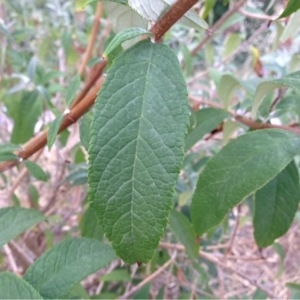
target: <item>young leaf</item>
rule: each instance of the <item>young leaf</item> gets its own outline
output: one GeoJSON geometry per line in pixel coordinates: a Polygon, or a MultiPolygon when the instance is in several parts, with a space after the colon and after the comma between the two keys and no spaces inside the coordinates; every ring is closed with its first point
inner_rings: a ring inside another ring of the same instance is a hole
{"type": "Polygon", "coordinates": [[[288,4],[287,5],[282,13],[278,18],[278,19],[286,17],[290,15],[299,9],[300,9],[300,4],[299,0],[289,0],[288,4]]]}
{"type": "Polygon", "coordinates": [[[69,106],[75,97],[76,94],[80,86],[81,80],[79,75],[75,75],[77,76],[73,77],[68,86],[66,90],[66,99],[67,107],[69,107],[69,106]]]}
{"type": "Polygon", "coordinates": [[[107,77],[96,102],[91,130],[91,138],[89,152],[90,163],[89,170],[89,196],[95,210],[106,235],[111,241],[115,250],[122,259],[130,263],[141,262],[146,262],[151,258],[166,225],[173,200],[173,194],[183,157],[184,138],[189,120],[186,85],[176,56],[167,46],[160,44],[153,44],[148,41],[142,41],[126,51],[116,59],[108,72],[107,77]]]}
{"type": "Polygon", "coordinates": [[[47,139],[47,145],[49,149],[50,150],[55,142],[58,132],[64,117],[64,114],[60,114],[50,125],[49,127],[47,139]]]}
{"type": "Polygon", "coordinates": [[[8,207],[0,209],[0,247],[2,246],[26,230],[40,222],[44,220],[44,216],[39,212],[35,210],[31,209],[27,209],[18,207],[8,207]]]}
{"type": "Polygon", "coordinates": [[[17,144],[21,144],[25,142],[33,136],[34,130],[35,125],[41,113],[42,113],[43,105],[41,100],[38,96],[38,91],[31,91],[29,92],[24,92],[21,98],[9,98],[10,101],[5,101],[6,106],[10,115],[14,121],[14,125],[13,132],[11,138],[11,142],[17,144]]]}
{"type": "Polygon", "coordinates": [[[30,174],[31,175],[37,179],[43,181],[47,181],[49,177],[43,170],[40,166],[35,163],[31,161],[25,160],[24,162],[26,167],[30,174]]]}
{"type": "Polygon", "coordinates": [[[258,109],[262,102],[265,96],[272,91],[277,88],[288,87],[295,89],[300,89],[300,71],[299,71],[292,73],[280,79],[268,80],[264,81],[258,85],[258,86],[255,93],[253,106],[252,109],[252,114],[255,119],[258,109]]]}
{"type": "MultiPolygon", "coordinates": [[[[175,3],[175,0],[128,0],[128,5],[144,18],[149,21],[157,21],[163,12],[170,6],[175,3]]],[[[182,18],[180,21],[184,24],[190,27],[200,30],[206,29],[208,28],[208,24],[193,11],[188,11],[182,18]]]]}
{"type": "Polygon", "coordinates": [[[116,49],[123,43],[128,40],[135,38],[142,35],[146,35],[151,36],[151,32],[142,28],[128,28],[116,34],[105,50],[103,54],[104,57],[108,57],[110,53],[111,53],[116,49]]]}
{"type": "Polygon", "coordinates": [[[202,139],[203,136],[218,127],[218,126],[225,118],[230,117],[230,114],[224,110],[220,109],[210,108],[204,108],[192,114],[191,119],[191,125],[187,137],[186,136],[185,149],[186,151],[192,147],[195,143],[202,139]]]}
{"type": "Polygon", "coordinates": [[[176,236],[185,247],[187,253],[191,259],[195,259],[198,257],[199,245],[198,243],[197,245],[197,236],[195,231],[188,219],[181,213],[173,209],[170,215],[170,225],[171,229],[176,236]]]}
{"type": "Polygon", "coordinates": [[[196,190],[191,205],[192,220],[195,228],[198,233],[202,234],[219,224],[230,210],[248,196],[253,193],[264,185],[277,175],[296,155],[300,153],[300,137],[293,133],[287,131],[276,129],[267,129],[248,133],[242,136],[225,146],[221,151],[211,158],[203,171],[200,175],[196,190]]]}
{"type": "Polygon", "coordinates": [[[112,23],[112,28],[115,33],[117,33],[127,28],[135,27],[142,28],[146,29],[148,24],[147,20],[144,19],[137,13],[129,7],[118,3],[114,3],[106,1],[104,1],[103,5],[106,12],[109,16],[112,23]]]}
{"type": "Polygon", "coordinates": [[[286,233],[291,225],[296,213],[300,198],[299,176],[297,168],[293,160],[283,171],[281,171],[278,175],[256,192],[255,199],[254,228],[254,234],[256,242],[259,247],[266,247],[272,244],[274,240],[286,233]]]}
{"type": "Polygon", "coordinates": [[[25,274],[24,279],[28,282],[46,299],[56,299],[61,298],[70,291],[73,286],[78,283],[87,276],[106,266],[108,264],[116,257],[111,247],[99,241],[87,238],[71,238],[65,240],[45,253],[31,265],[25,274]]]}
{"type": "Polygon", "coordinates": [[[39,293],[28,283],[24,280],[11,273],[7,272],[2,272],[4,273],[0,273],[0,299],[43,299],[39,293]]]}

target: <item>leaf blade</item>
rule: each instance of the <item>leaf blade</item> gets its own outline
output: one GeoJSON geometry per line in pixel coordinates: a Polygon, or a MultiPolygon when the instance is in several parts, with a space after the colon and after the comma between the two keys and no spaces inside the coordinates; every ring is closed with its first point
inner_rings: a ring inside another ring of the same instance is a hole
{"type": "Polygon", "coordinates": [[[300,140],[299,136],[293,133],[277,129],[267,129],[248,133],[240,137],[226,146],[210,160],[200,176],[192,202],[191,208],[192,214],[192,221],[197,232],[201,234],[218,225],[226,215],[228,211],[249,195],[256,191],[273,178],[299,153],[300,144],[300,140]]]}
{"type": "Polygon", "coordinates": [[[29,284],[24,280],[11,273],[7,272],[3,272],[1,273],[0,274],[0,299],[43,299],[39,293],[29,284]]]}
{"type": "Polygon", "coordinates": [[[184,137],[188,123],[187,91],[177,58],[167,46],[143,41],[126,51],[115,60],[108,73],[107,78],[96,102],[94,120],[91,130],[89,181],[89,197],[107,237],[111,240],[114,248],[124,261],[131,263],[148,261],[152,256],[167,223],[167,219],[172,203],[172,197],[183,156],[184,137]]]}
{"type": "Polygon", "coordinates": [[[26,230],[40,222],[44,220],[44,216],[39,212],[35,210],[31,209],[27,209],[18,207],[8,207],[4,208],[0,208],[0,233],[1,231],[0,240],[0,247],[2,246],[26,230]]]}
{"type": "Polygon", "coordinates": [[[286,233],[292,222],[296,213],[300,197],[299,176],[297,168],[294,161],[263,187],[256,192],[255,199],[255,210],[253,223],[254,225],[254,234],[256,242],[259,247],[266,247],[272,244],[274,240],[286,233]]]}
{"type": "Polygon", "coordinates": [[[77,283],[90,274],[105,266],[115,258],[115,255],[111,247],[99,241],[87,238],[69,238],[54,247],[46,252],[28,268],[23,278],[32,285],[44,298],[51,299],[60,298],[66,294],[77,283]]]}

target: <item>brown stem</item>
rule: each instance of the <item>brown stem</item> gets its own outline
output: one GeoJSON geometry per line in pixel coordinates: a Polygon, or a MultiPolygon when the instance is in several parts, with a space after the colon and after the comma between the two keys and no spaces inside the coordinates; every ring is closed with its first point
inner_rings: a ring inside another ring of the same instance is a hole
{"type": "Polygon", "coordinates": [[[209,40],[211,40],[214,34],[225,22],[244,5],[247,1],[248,0],[242,0],[236,4],[229,10],[213,25],[201,42],[191,51],[191,55],[194,56],[200,51],[209,40]]]}
{"type": "Polygon", "coordinates": [[[83,59],[80,66],[78,71],[80,75],[81,76],[82,76],[85,69],[87,63],[91,56],[96,40],[97,35],[99,30],[100,25],[100,21],[102,13],[102,4],[100,3],[98,3],[96,12],[93,25],[91,34],[87,48],[85,53],[84,54],[83,59]]]}
{"type": "Polygon", "coordinates": [[[183,16],[192,6],[198,2],[197,0],[177,0],[167,11],[156,23],[151,29],[152,34],[154,35],[155,39],[156,42],[160,41],[164,34],[183,16]]]}
{"type": "MultiPolygon", "coordinates": [[[[72,109],[68,115],[66,115],[60,127],[59,132],[61,132],[74,123],[89,110],[89,109],[94,103],[96,96],[104,81],[103,76],[99,81],[87,95],[72,109]]],[[[35,153],[46,145],[48,132],[47,130],[40,133],[24,145],[20,151],[16,152],[17,156],[22,159],[26,159],[35,153]]],[[[17,165],[20,161],[7,161],[0,164],[0,172],[2,172],[17,165]]]]}

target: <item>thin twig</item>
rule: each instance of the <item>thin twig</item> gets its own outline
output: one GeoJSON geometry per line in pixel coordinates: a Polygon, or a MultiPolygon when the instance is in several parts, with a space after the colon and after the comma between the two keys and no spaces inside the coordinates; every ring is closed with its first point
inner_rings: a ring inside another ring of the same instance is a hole
{"type": "Polygon", "coordinates": [[[206,35],[198,45],[191,51],[191,55],[194,56],[204,47],[207,42],[211,40],[216,31],[220,29],[223,24],[235,13],[248,1],[246,0],[241,0],[241,1],[237,3],[220,18],[207,32],[206,35]]]}
{"type": "Polygon", "coordinates": [[[82,76],[88,61],[90,59],[96,40],[100,25],[100,23],[102,12],[102,5],[99,1],[98,3],[95,16],[93,25],[90,38],[89,41],[86,51],[84,54],[81,64],[78,71],[80,75],[81,76],[82,76]]]}
{"type": "Polygon", "coordinates": [[[19,268],[18,267],[11,250],[7,244],[3,246],[3,250],[6,255],[8,259],[8,261],[10,265],[11,269],[16,275],[20,276],[19,268]]]}
{"type": "Polygon", "coordinates": [[[126,299],[138,291],[148,283],[152,281],[155,278],[173,263],[176,257],[177,253],[175,250],[174,252],[169,260],[157,270],[147,277],[137,285],[132,288],[132,289],[125,293],[117,299],[126,299]]]}

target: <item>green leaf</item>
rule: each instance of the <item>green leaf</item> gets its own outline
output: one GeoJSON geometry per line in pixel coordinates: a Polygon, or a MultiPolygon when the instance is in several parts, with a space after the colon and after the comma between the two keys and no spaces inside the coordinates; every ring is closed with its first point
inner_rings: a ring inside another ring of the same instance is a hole
{"type": "Polygon", "coordinates": [[[35,125],[38,119],[42,112],[43,106],[41,99],[38,96],[38,91],[32,91],[30,92],[26,92],[19,98],[13,98],[9,97],[9,101],[5,101],[6,106],[10,115],[14,121],[14,125],[12,134],[11,138],[11,142],[16,144],[20,144],[24,143],[33,136],[34,130],[35,125]]]}
{"type": "Polygon", "coordinates": [[[107,2],[113,2],[121,4],[126,5],[128,4],[128,0],[87,0],[85,6],[95,2],[100,2],[98,1],[107,2]]]}
{"type": "Polygon", "coordinates": [[[80,86],[81,81],[80,76],[81,75],[77,75],[73,77],[68,86],[66,90],[66,100],[67,106],[68,108],[75,97],[77,92],[80,86]]]}
{"type": "Polygon", "coordinates": [[[40,222],[44,220],[44,216],[39,212],[35,210],[31,209],[27,209],[18,207],[7,207],[5,208],[0,208],[0,247],[2,246],[26,230],[40,222]]]}
{"type": "Polygon", "coordinates": [[[49,127],[47,139],[47,145],[49,149],[50,150],[55,142],[60,127],[64,118],[64,114],[60,114],[50,125],[49,127]]]}
{"type": "Polygon", "coordinates": [[[90,137],[90,127],[92,120],[92,116],[91,112],[87,112],[80,120],[80,124],[79,128],[80,132],[80,140],[85,149],[88,150],[90,137]]]}
{"type": "Polygon", "coordinates": [[[94,238],[95,239],[102,240],[103,236],[104,235],[103,230],[97,221],[96,215],[94,211],[91,207],[88,207],[84,214],[83,215],[80,221],[80,226],[81,236],[86,237],[94,238]]]}
{"type": "Polygon", "coordinates": [[[286,285],[289,290],[291,294],[289,298],[292,299],[299,299],[300,297],[300,284],[291,282],[287,283],[286,284],[286,285]]]}
{"type": "Polygon", "coordinates": [[[172,205],[175,186],[183,159],[184,138],[189,120],[186,85],[176,56],[168,47],[162,44],[153,44],[148,41],[142,41],[126,51],[115,60],[108,72],[107,77],[96,102],[94,112],[94,118],[91,129],[91,138],[89,152],[90,163],[89,170],[89,196],[91,201],[106,235],[121,258],[129,263],[146,262],[151,258],[167,223],[169,213],[172,205]]]}
{"type": "Polygon", "coordinates": [[[24,162],[26,167],[30,174],[31,175],[37,179],[43,181],[47,181],[49,177],[48,174],[46,174],[40,166],[35,163],[31,161],[25,160],[24,162]]]}
{"type": "Polygon", "coordinates": [[[179,212],[173,209],[170,215],[170,225],[171,229],[175,235],[179,240],[185,247],[187,253],[191,259],[195,259],[198,257],[199,245],[198,243],[197,245],[197,235],[192,225],[189,221],[186,216],[179,212]]]}
{"type": "Polygon", "coordinates": [[[4,152],[0,153],[0,162],[3,161],[18,160],[18,156],[13,153],[9,152],[4,152]]]}
{"type": "Polygon", "coordinates": [[[225,118],[230,117],[230,114],[224,110],[220,109],[210,108],[205,108],[193,113],[191,117],[191,126],[189,129],[185,144],[185,149],[186,151],[192,147],[195,143],[202,139],[203,136],[208,133],[217,128],[219,125],[225,118]]]}
{"type": "Polygon", "coordinates": [[[242,40],[239,34],[235,33],[233,33],[226,37],[225,43],[224,56],[226,57],[232,54],[240,45],[242,41],[242,40]]]}
{"type": "Polygon", "coordinates": [[[278,18],[278,19],[286,17],[290,15],[296,11],[300,8],[300,4],[299,0],[289,0],[288,4],[287,5],[282,13],[278,18]]]}
{"type": "Polygon", "coordinates": [[[0,161],[18,160],[18,156],[13,153],[13,151],[19,150],[21,149],[20,146],[13,144],[8,143],[6,144],[0,145],[0,161]]]}
{"type": "Polygon", "coordinates": [[[127,270],[123,269],[118,269],[120,270],[115,270],[103,276],[101,276],[101,281],[108,282],[114,282],[118,281],[127,282],[131,280],[130,274],[129,274],[127,270]]]}
{"type": "Polygon", "coordinates": [[[256,117],[258,109],[266,95],[271,92],[277,88],[288,87],[299,90],[300,88],[300,71],[299,71],[292,73],[280,79],[268,80],[264,81],[258,85],[258,86],[255,93],[253,106],[252,109],[252,114],[254,118],[256,117]]]}
{"type": "MultiPolygon", "coordinates": [[[[171,6],[175,2],[172,0],[142,0],[144,1],[138,0],[128,0],[128,5],[144,18],[149,21],[157,21],[164,11],[171,6]]],[[[203,19],[198,16],[196,12],[191,10],[187,11],[180,21],[184,24],[190,27],[200,30],[207,29],[209,25],[203,19]]]]}
{"type": "Polygon", "coordinates": [[[230,210],[248,196],[263,186],[283,170],[293,157],[300,153],[300,137],[293,133],[277,129],[267,129],[248,133],[240,137],[227,145],[209,161],[200,176],[192,202],[191,209],[193,225],[198,233],[202,234],[219,224],[230,210]]]}
{"type": "Polygon", "coordinates": [[[280,37],[279,41],[282,43],[286,42],[289,39],[295,36],[297,33],[299,29],[300,23],[300,11],[298,10],[297,12],[290,17],[286,26],[285,26],[283,31],[280,37]]]}
{"type": "Polygon", "coordinates": [[[297,167],[293,161],[273,179],[256,192],[255,198],[254,229],[254,234],[256,242],[259,247],[266,247],[272,244],[274,240],[286,233],[291,225],[296,213],[300,198],[299,176],[297,167]]]}
{"type": "Polygon", "coordinates": [[[24,280],[11,273],[7,272],[2,272],[4,273],[0,273],[0,299],[43,299],[39,293],[28,283],[24,280]]]}
{"type": "Polygon", "coordinates": [[[143,35],[151,36],[152,34],[151,32],[145,29],[141,28],[128,28],[116,34],[105,50],[103,55],[104,57],[108,57],[110,53],[111,53],[116,49],[123,43],[126,41],[137,37],[143,35]]]}
{"type": "Polygon", "coordinates": [[[44,298],[51,299],[61,298],[70,291],[73,286],[74,286],[87,276],[106,266],[115,258],[115,254],[110,246],[96,240],[85,238],[70,238],[65,240],[45,253],[31,265],[25,274],[24,279],[32,285],[44,298]]]}

